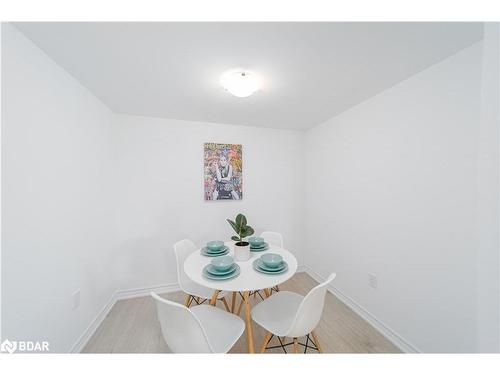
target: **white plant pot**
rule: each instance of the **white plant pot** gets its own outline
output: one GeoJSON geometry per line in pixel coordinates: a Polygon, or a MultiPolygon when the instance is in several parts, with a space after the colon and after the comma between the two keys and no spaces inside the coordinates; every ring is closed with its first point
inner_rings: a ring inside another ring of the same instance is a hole
{"type": "Polygon", "coordinates": [[[238,246],[235,242],[234,247],[234,255],[235,261],[240,262],[246,261],[250,259],[250,246],[247,242],[247,245],[243,246],[238,246]]]}

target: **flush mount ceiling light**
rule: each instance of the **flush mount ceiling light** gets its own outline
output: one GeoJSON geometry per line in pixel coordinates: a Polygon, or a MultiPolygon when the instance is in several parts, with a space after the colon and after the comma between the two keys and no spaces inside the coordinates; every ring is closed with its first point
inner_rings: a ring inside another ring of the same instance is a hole
{"type": "Polygon", "coordinates": [[[221,76],[220,83],[223,88],[235,96],[243,98],[251,95],[260,89],[261,85],[261,81],[259,76],[253,73],[247,71],[237,70],[238,71],[233,70],[225,73],[221,76]]]}

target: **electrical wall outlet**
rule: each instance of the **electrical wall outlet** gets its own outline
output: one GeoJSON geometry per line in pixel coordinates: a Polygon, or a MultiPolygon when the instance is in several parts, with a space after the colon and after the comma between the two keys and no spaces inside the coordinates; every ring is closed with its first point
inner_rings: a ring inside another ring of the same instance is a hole
{"type": "Polygon", "coordinates": [[[80,304],[80,290],[76,290],[72,295],[72,310],[75,310],[79,308],[80,304]]]}
{"type": "Polygon", "coordinates": [[[368,282],[369,286],[375,289],[377,289],[378,283],[378,279],[376,275],[372,273],[371,272],[368,276],[368,282]]]}

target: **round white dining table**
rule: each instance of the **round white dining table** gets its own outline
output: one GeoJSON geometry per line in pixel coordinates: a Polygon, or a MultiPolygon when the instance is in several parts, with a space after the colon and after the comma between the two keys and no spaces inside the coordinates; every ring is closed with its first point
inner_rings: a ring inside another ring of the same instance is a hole
{"type": "MultiPolygon", "coordinates": [[[[201,285],[214,290],[214,294],[209,302],[213,305],[216,303],[218,294],[222,291],[227,291],[232,292],[232,301],[231,312],[239,314],[243,304],[245,308],[246,334],[249,354],[254,352],[252,324],[250,313],[249,294],[252,291],[263,290],[267,298],[270,294],[269,290],[274,287],[288,280],[296,273],[297,267],[297,261],[294,255],[285,249],[270,244],[268,251],[252,252],[249,260],[241,262],[236,262],[240,268],[240,274],[235,278],[228,280],[209,280],[203,276],[202,271],[205,266],[210,263],[213,258],[202,255],[200,250],[194,252],[185,259],[184,266],[184,271],[191,280],[201,285]],[[283,259],[288,265],[288,269],[285,273],[277,275],[271,275],[260,273],[253,268],[253,261],[258,258],[263,254],[272,252],[281,255],[283,259]],[[238,294],[242,294],[243,298],[237,311],[235,309],[235,303],[238,294]]],[[[234,256],[234,242],[227,242],[225,243],[229,248],[229,255],[234,256]]]]}

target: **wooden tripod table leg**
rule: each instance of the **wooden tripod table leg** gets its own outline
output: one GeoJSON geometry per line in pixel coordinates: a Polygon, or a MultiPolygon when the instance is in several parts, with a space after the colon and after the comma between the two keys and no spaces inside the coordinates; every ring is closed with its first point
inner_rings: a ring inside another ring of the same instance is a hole
{"type": "Polygon", "coordinates": [[[251,317],[250,313],[249,292],[245,291],[243,295],[244,297],[245,310],[246,330],[247,337],[248,351],[250,353],[254,353],[253,333],[251,317]]]}
{"type": "Polygon", "coordinates": [[[213,295],[209,303],[210,305],[215,306],[219,292],[220,292],[219,290],[215,290],[213,295]]]}

